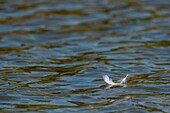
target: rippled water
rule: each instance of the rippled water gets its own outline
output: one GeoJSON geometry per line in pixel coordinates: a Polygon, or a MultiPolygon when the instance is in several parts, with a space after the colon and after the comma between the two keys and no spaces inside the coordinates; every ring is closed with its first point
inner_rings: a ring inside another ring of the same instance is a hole
{"type": "Polygon", "coordinates": [[[155,1],[141,0],[137,1],[133,0],[58,0],[54,1],[44,0],[1,0],[0,3],[0,89],[0,112],[52,112],[79,112],[84,113],[88,112],[92,113],[107,112],[138,112],[142,113],[149,112],[164,113],[170,111],[170,31],[170,0],[153,0],[155,1]],[[127,73],[131,75],[128,81],[127,87],[113,87],[108,89],[102,78],[102,75],[108,75],[116,81],[124,77],[127,73]]]}

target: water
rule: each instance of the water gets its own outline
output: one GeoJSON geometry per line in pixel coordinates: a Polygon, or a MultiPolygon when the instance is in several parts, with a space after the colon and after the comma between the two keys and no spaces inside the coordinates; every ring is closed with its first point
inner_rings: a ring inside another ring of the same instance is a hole
{"type": "Polygon", "coordinates": [[[170,0],[165,0],[161,1],[159,0],[152,1],[142,0],[138,1],[130,0],[81,0],[60,0],[56,1],[42,0],[17,0],[13,1],[7,0],[1,0],[0,3],[0,89],[0,112],[22,112],[33,113],[40,112],[44,113],[61,112],[78,112],[85,113],[123,112],[132,113],[136,112],[145,113],[145,112],[164,113],[170,111],[170,50],[170,11],[170,0]],[[111,87],[109,90],[102,78],[103,75],[108,75],[116,81],[126,76],[126,74],[130,74],[128,81],[127,87],[111,87]]]}

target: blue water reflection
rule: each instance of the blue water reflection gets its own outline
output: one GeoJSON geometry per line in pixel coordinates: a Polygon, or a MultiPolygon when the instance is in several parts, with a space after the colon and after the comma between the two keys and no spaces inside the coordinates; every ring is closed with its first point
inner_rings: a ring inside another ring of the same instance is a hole
{"type": "Polygon", "coordinates": [[[138,0],[140,1],[118,0],[106,0],[102,1],[92,0],[83,1],[71,0],[73,1],[66,0],[58,1],[36,0],[25,1],[17,0],[13,1],[3,0],[0,3],[0,91],[0,112],[80,112],[84,113],[89,112],[97,113],[112,112],[169,112],[170,94],[169,88],[170,84],[170,62],[170,38],[169,27],[170,25],[169,0],[160,1],[158,0],[154,1],[138,0]],[[128,81],[127,87],[112,87],[108,89],[101,75],[108,75],[116,81],[126,76],[126,74],[130,74],[128,81]]]}

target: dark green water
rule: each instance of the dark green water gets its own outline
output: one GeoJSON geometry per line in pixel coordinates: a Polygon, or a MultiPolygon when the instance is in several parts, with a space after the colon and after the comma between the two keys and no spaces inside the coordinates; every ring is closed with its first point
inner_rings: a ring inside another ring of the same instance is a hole
{"type": "Polygon", "coordinates": [[[115,112],[120,113],[124,112],[129,113],[144,113],[148,112],[159,113],[168,113],[170,110],[170,23],[170,0],[117,0],[26,0],[0,0],[0,112],[5,113],[11,112],[42,113],[72,113],[76,112],[87,113],[102,113],[115,112]],[[108,89],[102,78],[106,73],[116,81],[122,78],[127,74],[132,75],[128,80],[127,87],[113,87],[108,89]]]}

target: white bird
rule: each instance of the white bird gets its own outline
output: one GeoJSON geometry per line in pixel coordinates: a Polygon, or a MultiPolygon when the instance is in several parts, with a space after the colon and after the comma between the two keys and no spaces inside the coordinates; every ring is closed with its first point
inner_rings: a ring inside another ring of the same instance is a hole
{"type": "Polygon", "coordinates": [[[117,83],[113,82],[111,78],[109,76],[105,75],[103,77],[104,81],[108,84],[112,86],[126,86],[127,77],[130,75],[128,74],[127,73],[126,77],[119,81],[121,82],[117,83]]]}

